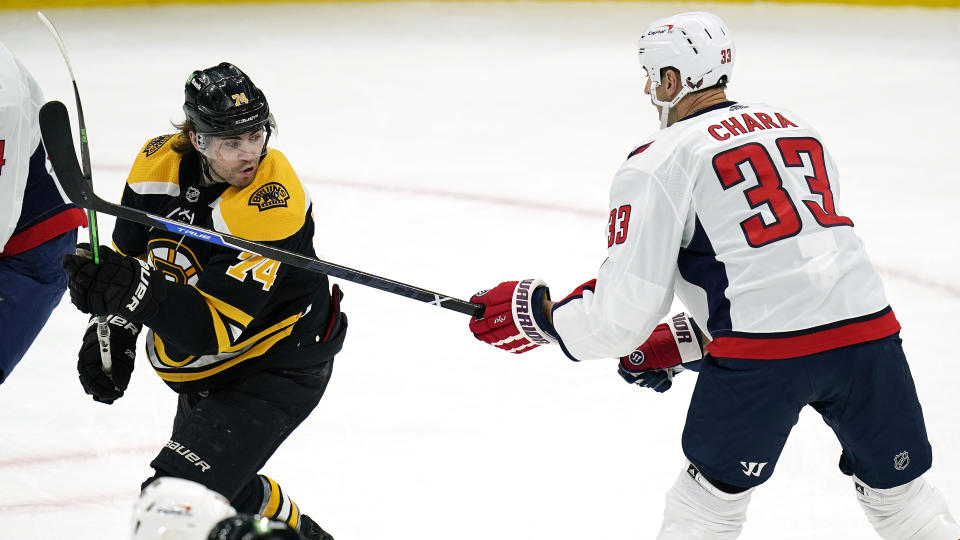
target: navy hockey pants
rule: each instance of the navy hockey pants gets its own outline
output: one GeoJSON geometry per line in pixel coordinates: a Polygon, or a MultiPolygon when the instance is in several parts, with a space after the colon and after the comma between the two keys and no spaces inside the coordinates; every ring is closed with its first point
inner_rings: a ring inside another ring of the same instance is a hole
{"type": "Polygon", "coordinates": [[[689,409],[682,439],[684,454],[707,477],[734,486],[748,488],[761,484],[771,476],[791,429],[797,423],[801,409],[808,405],[814,408],[835,433],[842,447],[840,469],[846,475],[854,474],[872,487],[883,489],[902,485],[918,477],[931,466],[932,456],[914,383],[897,334],[883,339],[802,357],[780,360],[750,360],[706,357],[702,365],[689,409]]]}
{"type": "Polygon", "coordinates": [[[72,230],[24,252],[10,257],[0,257],[0,384],[4,381],[28,350],[43,327],[54,309],[59,303],[67,287],[67,277],[61,265],[62,255],[74,252],[77,239],[77,230],[72,230]]]}

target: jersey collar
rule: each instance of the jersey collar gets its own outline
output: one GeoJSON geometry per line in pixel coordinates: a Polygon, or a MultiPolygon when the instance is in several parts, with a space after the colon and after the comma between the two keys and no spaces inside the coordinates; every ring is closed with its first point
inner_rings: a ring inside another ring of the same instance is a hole
{"type": "Polygon", "coordinates": [[[726,108],[732,106],[737,103],[733,101],[726,101],[700,110],[685,117],[677,122],[678,123],[719,109],[726,108]]]}

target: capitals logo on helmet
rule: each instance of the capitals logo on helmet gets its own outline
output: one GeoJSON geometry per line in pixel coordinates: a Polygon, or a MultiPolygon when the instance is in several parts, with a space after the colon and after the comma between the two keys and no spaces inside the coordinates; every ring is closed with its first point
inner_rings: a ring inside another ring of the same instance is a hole
{"type": "Polygon", "coordinates": [[[666,111],[677,104],[687,93],[726,84],[731,80],[735,56],[735,45],[727,27],[718,16],[707,12],[688,12],[655,21],[649,25],[638,42],[639,61],[645,69],[650,80],[650,92],[653,103],[662,109],[662,127],[666,127],[666,111]],[[667,68],[675,69],[679,73],[682,84],[678,93],[669,101],[662,101],[656,97],[656,90],[661,82],[661,71],[667,68]]]}
{"type": "Polygon", "coordinates": [[[735,56],[735,47],[732,37],[723,21],[716,15],[706,12],[688,12],[655,21],[649,25],[638,43],[639,60],[654,83],[659,84],[660,70],[671,67],[677,70],[686,84],[698,88],[704,88],[729,82],[731,78],[735,56]]]}

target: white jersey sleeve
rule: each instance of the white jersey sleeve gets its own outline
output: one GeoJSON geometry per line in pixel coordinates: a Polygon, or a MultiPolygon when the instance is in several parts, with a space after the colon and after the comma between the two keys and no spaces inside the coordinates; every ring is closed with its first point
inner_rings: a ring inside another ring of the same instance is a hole
{"type": "MultiPolygon", "coordinates": [[[[553,313],[554,326],[567,353],[578,359],[622,356],[629,353],[642,343],[668,311],[674,296],[674,264],[685,226],[690,190],[689,181],[682,178],[674,185],[647,166],[651,160],[631,157],[616,174],[610,192],[610,211],[607,230],[608,257],[601,266],[593,290],[585,288],[557,303],[553,313]]],[[[654,148],[648,147],[640,152],[651,152],[654,148]]]]}
{"type": "Polygon", "coordinates": [[[38,118],[39,109],[43,102],[43,96],[35,80],[4,45],[0,42],[0,251],[2,251],[13,232],[19,219],[29,171],[30,157],[40,143],[40,134],[38,118]]]}
{"type": "Polygon", "coordinates": [[[607,257],[594,283],[579,289],[553,307],[553,323],[565,352],[574,360],[622,356],[643,342],[668,310],[675,294],[714,341],[707,348],[715,356],[764,359],[794,357],[883,337],[899,330],[879,278],[853,229],[853,221],[841,213],[835,196],[839,173],[816,132],[792,112],[762,104],[726,103],[703,111],[667,128],[631,154],[614,179],[610,194],[607,257]]]}

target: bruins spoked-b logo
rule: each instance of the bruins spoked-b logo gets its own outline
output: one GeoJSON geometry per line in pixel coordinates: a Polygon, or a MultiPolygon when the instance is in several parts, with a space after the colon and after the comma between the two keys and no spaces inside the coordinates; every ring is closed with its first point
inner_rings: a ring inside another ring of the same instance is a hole
{"type": "Polygon", "coordinates": [[[157,137],[149,141],[144,148],[143,152],[146,157],[150,156],[160,149],[173,135],[168,134],[157,137]]]}
{"type": "Polygon", "coordinates": [[[278,207],[286,207],[290,196],[285,187],[279,183],[275,182],[269,182],[256,190],[250,197],[248,204],[257,207],[259,211],[263,211],[278,207]]]}

